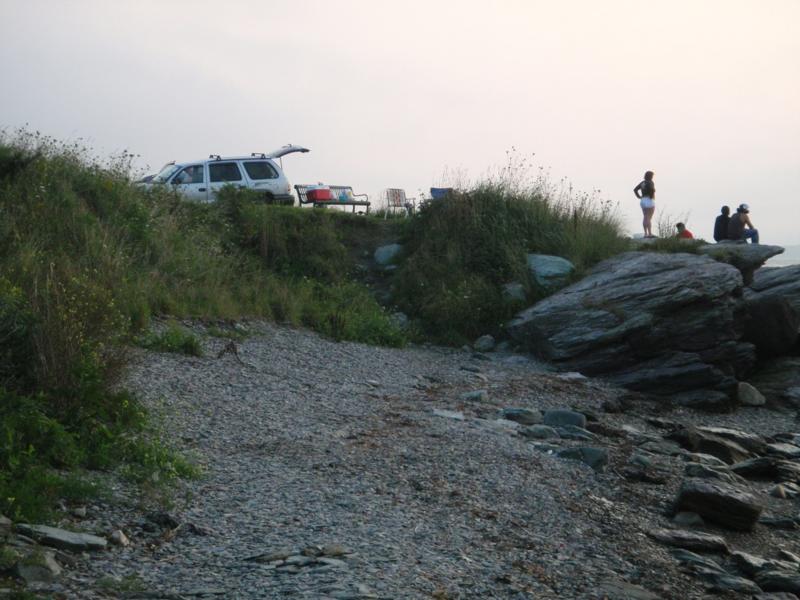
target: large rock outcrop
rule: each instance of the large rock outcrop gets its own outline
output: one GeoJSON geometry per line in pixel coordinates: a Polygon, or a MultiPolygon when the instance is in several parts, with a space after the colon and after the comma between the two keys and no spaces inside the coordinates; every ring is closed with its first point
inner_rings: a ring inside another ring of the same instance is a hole
{"type": "Polygon", "coordinates": [[[588,375],[601,375],[629,388],[665,395],[701,389],[713,389],[731,393],[736,383],[734,376],[750,369],[755,359],[753,345],[741,342],[736,311],[741,302],[742,275],[737,268],[702,255],[629,252],[598,264],[585,278],[518,314],[508,327],[511,336],[527,348],[566,370],[576,370],[588,375]]]}
{"type": "Polygon", "coordinates": [[[745,290],[745,298],[749,300],[758,297],[781,297],[787,300],[798,314],[800,314],[800,264],[786,267],[769,267],[758,270],[754,275],[753,280],[748,289],[745,290]]]}
{"type": "Polygon", "coordinates": [[[753,281],[755,272],[770,258],[784,252],[784,248],[780,246],[761,244],[752,244],[732,242],[723,242],[715,244],[709,244],[701,246],[697,249],[700,253],[711,257],[718,261],[728,263],[740,270],[745,285],[749,285],[753,281]]]}

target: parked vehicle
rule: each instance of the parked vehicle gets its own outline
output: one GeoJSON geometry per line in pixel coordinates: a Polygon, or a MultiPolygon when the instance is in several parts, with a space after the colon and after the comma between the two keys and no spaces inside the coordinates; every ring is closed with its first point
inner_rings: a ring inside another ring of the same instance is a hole
{"type": "Polygon", "coordinates": [[[293,205],[294,199],[290,184],[280,165],[274,160],[295,152],[308,153],[308,148],[292,145],[288,145],[270,153],[253,153],[247,156],[222,157],[218,155],[211,155],[208,159],[184,162],[169,162],[155,175],[146,177],[138,182],[147,189],[158,185],[170,185],[180,194],[188,199],[199,202],[214,202],[219,189],[228,184],[264,192],[265,200],[272,203],[293,205]]]}

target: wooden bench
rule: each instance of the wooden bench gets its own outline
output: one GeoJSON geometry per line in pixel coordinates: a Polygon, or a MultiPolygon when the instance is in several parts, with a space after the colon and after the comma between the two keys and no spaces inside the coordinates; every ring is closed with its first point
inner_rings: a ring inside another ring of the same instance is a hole
{"type": "Polygon", "coordinates": [[[329,187],[334,198],[339,198],[344,193],[348,200],[335,199],[328,201],[321,201],[309,200],[307,197],[308,188],[315,187],[311,184],[299,184],[294,186],[297,193],[300,204],[311,204],[316,208],[330,206],[353,206],[352,212],[355,213],[357,207],[365,207],[367,215],[371,204],[367,194],[353,194],[353,190],[351,186],[325,186],[329,187]],[[364,198],[361,200],[356,198],[364,198]]]}

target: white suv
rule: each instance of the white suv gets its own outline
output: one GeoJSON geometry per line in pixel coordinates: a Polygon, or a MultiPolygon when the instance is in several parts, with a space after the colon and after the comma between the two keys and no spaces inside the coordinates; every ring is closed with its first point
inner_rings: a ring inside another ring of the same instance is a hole
{"type": "Polygon", "coordinates": [[[294,152],[309,152],[306,148],[292,145],[288,145],[270,153],[254,153],[246,157],[222,157],[218,155],[211,155],[208,159],[186,162],[170,162],[163,167],[157,175],[143,179],[140,183],[146,187],[165,184],[173,186],[176,191],[188,199],[200,202],[214,202],[219,189],[227,184],[264,192],[265,200],[281,204],[294,204],[294,199],[289,182],[279,165],[273,160],[294,152]]]}

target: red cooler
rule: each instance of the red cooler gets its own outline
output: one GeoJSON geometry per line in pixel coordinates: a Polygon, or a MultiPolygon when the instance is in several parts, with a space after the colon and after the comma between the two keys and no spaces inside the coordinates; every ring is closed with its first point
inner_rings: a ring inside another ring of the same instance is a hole
{"type": "Polygon", "coordinates": [[[307,200],[315,202],[332,201],[332,196],[330,188],[315,188],[307,190],[306,194],[307,200]]]}

